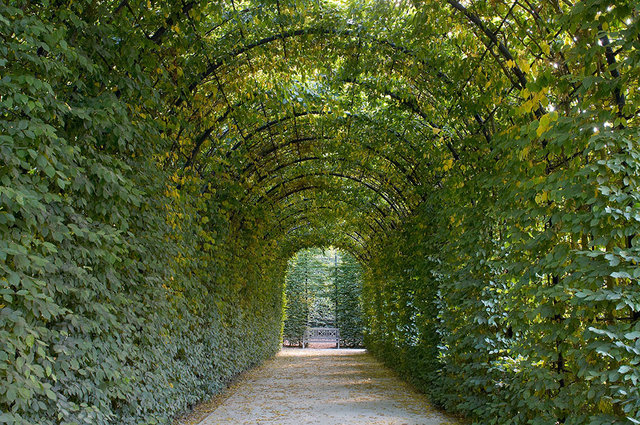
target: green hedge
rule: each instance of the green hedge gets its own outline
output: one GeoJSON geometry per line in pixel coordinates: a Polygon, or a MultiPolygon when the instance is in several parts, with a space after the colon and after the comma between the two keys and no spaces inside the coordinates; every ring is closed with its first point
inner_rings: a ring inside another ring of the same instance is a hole
{"type": "MultiPolygon", "coordinates": [[[[492,170],[493,180],[486,175],[474,182],[468,180],[455,196],[430,199],[437,209],[451,211],[451,217],[437,216],[427,204],[374,254],[365,278],[366,347],[449,410],[461,412],[481,424],[632,424],[640,417],[639,373],[637,366],[640,362],[636,259],[639,252],[635,240],[630,247],[627,236],[640,232],[638,217],[640,205],[637,189],[609,191],[607,187],[620,187],[625,175],[636,175],[640,169],[637,152],[628,153],[573,169],[562,169],[524,185],[516,179],[542,171],[521,163],[512,168],[503,163],[504,171],[492,170]],[[486,181],[498,182],[495,197],[487,198],[486,181]],[[561,192],[565,202],[541,200],[539,194],[547,190],[555,201],[561,192]]],[[[585,156],[604,157],[604,135],[589,135],[584,141],[585,156]]],[[[606,146],[619,146],[621,133],[606,135],[606,146]]]]}
{"type": "Polygon", "coordinates": [[[319,250],[307,249],[297,253],[289,260],[285,284],[285,295],[286,299],[285,318],[283,329],[283,339],[290,346],[296,345],[301,346],[304,332],[307,327],[310,314],[316,294],[318,285],[322,283],[323,274],[321,269],[322,263],[316,258],[322,252],[319,250]]]}
{"type": "Polygon", "coordinates": [[[341,343],[341,347],[352,347],[350,348],[362,347],[364,343],[363,335],[364,321],[364,315],[362,309],[362,287],[363,281],[362,268],[354,256],[347,252],[340,252],[339,261],[338,265],[334,268],[333,277],[336,290],[333,294],[334,302],[337,306],[336,318],[337,326],[340,330],[341,343]],[[337,302],[334,300],[337,296],[337,302]]]}
{"type": "MultiPolygon", "coordinates": [[[[276,249],[255,239],[266,230],[245,224],[235,225],[223,203],[236,196],[230,192],[201,196],[199,187],[162,166],[163,155],[170,150],[162,129],[169,124],[160,116],[148,115],[163,108],[158,82],[153,80],[158,56],[142,54],[151,43],[139,27],[112,20],[110,5],[76,1],[67,7],[43,7],[16,2],[21,8],[0,4],[0,69],[0,383],[0,424],[139,424],[168,423],[172,416],[220,390],[230,378],[273,354],[279,348],[284,263],[274,258],[276,249]]],[[[161,25],[150,16],[149,28],[161,25]]]]}
{"type": "Polygon", "coordinates": [[[484,424],[631,424],[640,422],[640,357],[639,248],[636,235],[640,232],[640,198],[636,176],[640,175],[640,158],[636,130],[620,127],[614,130],[593,131],[593,125],[604,128],[615,119],[609,113],[584,111],[575,116],[562,116],[545,136],[546,148],[540,148],[536,131],[525,125],[497,138],[494,162],[478,163],[473,173],[456,170],[444,185],[443,194],[432,194],[399,231],[375,249],[365,281],[366,345],[372,352],[416,384],[447,409],[458,411],[484,424]],[[571,160],[549,167],[548,157],[561,150],[574,153],[571,160]],[[533,146],[540,150],[530,156],[519,153],[533,146]]]}
{"type": "MultiPolygon", "coordinates": [[[[637,6],[596,0],[578,2],[561,14],[557,8],[539,8],[547,17],[544,30],[525,25],[528,34],[538,33],[540,56],[520,60],[529,79],[513,108],[505,108],[502,125],[490,137],[463,135],[465,149],[426,195],[423,203],[395,233],[371,250],[371,268],[365,278],[366,345],[379,357],[413,381],[442,405],[471,417],[476,424],[587,425],[640,424],[640,300],[639,296],[640,226],[640,152],[637,127],[638,41],[637,6]],[[551,65],[536,60],[550,56],[551,65]]],[[[494,12],[477,1],[474,10],[485,15],[494,12]]],[[[543,22],[536,16],[529,21],[525,14],[522,22],[543,22]]]]}

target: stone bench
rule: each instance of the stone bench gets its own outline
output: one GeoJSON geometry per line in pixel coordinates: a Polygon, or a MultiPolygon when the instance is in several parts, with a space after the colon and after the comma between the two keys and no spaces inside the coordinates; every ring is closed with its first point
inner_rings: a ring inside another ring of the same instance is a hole
{"type": "Polygon", "coordinates": [[[308,343],[335,343],[337,348],[340,348],[340,334],[338,328],[307,328],[303,335],[303,340],[302,344],[303,348],[308,347],[308,343]]]}

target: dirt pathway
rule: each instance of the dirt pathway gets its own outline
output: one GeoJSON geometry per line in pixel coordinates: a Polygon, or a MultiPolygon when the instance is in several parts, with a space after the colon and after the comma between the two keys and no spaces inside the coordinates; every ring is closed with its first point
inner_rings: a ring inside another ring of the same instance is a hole
{"type": "Polygon", "coordinates": [[[430,425],[459,424],[435,410],[424,397],[400,380],[363,350],[309,349],[284,349],[273,359],[247,374],[230,388],[227,398],[199,424],[201,425],[280,424],[300,425],[305,424],[328,425],[357,424],[430,425]]]}

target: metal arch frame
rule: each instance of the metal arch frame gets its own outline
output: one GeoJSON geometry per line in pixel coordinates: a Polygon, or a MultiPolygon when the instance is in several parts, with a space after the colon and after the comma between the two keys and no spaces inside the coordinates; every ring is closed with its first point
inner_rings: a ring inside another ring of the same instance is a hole
{"type": "MultiPolygon", "coordinates": [[[[497,33],[490,30],[480,17],[472,12],[458,1],[454,0],[447,0],[447,3],[455,14],[456,11],[461,13],[470,23],[489,39],[490,43],[480,40],[485,46],[489,50],[493,45],[497,46],[500,55],[507,60],[513,60],[513,57],[507,47],[498,40],[497,33]]],[[[386,39],[379,39],[366,33],[362,30],[363,26],[358,26],[356,31],[346,30],[341,32],[333,30],[334,33],[338,34],[353,35],[354,32],[360,37],[364,34],[368,34],[371,40],[383,45],[387,45],[394,50],[407,54],[415,59],[420,60],[411,50],[403,46],[399,46],[395,43],[386,39]]],[[[263,39],[264,42],[260,43],[253,42],[254,46],[249,45],[244,49],[238,49],[226,57],[230,57],[239,55],[250,49],[275,40],[284,40],[286,37],[285,33],[278,33],[267,38],[270,40],[263,39]]],[[[172,15],[166,24],[154,32],[150,39],[158,44],[162,42],[160,38],[165,35],[167,27],[170,27],[178,17],[172,15]]],[[[526,75],[517,64],[512,69],[520,88],[525,88],[527,83],[526,75]]],[[[234,10],[235,16],[219,23],[213,28],[208,31],[209,32],[231,23],[237,19],[238,12],[234,10]]],[[[187,13],[189,9],[193,7],[195,3],[193,1],[184,6],[188,9],[182,11],[183,18],[190,19],[187,13]]],[[[208,69],[218,63],[224,63],[224,59],[218,59],[215,64],[211,64],[208,69]]],[[[304,34],[304,29],[288,31],[301,32],[300,35],[304,34]]],[[[244,13],[253,9],[248,8],[240,12],[244,13]]],[[[508,73],[504,68],[503,71],[509,77],[508,73]]],[[[296,34],[289,34],[289,38],[296,34]]],[[[505,17],[511,13],[511,9],[505,17]]],[[[324,31],[331,31],[325,28],[324,31]]],[[[420,10],[416,6],[415,10],[420,10]]],[[[319,27],[317,31],[322,30],[319,27]]],[[[280,16],[279,10],[277,15],[280,16]]]]}
{"type": "MultiPolygon", "coordinates": [[[[188,85],[189,92],[192,92],[217,70],[230,61],[230,59],[235,58],[254,49],[271,43],[280,40],[285,40],[291,38],[310,35],[328,35],[350,37],[356,36],[360,41],[364,40],[389,47],[395,52],[399,52],[416,60],[422,65],[429,69],[433,69],[436,76],[448,84],[452,83],[445,74],[438,70],[419,57],[416,53],[403,46],[399,46],[391,41],[384,39],[380,39],[366,32],[361,28],[357,30],[345,30],[341,31],[323,26],[292,29],[285,31],[277,32],[269,36],[245,44],[234,50],[223,55],[207,66],[205,70],[200,72],[196,80],[188,85]]],[[[183,101],[182,97],[175,101],[176,106],[179,106],[183,101]]]]}
{"type": "MultiPolygon", "coordinates": [[[[258,181],[258,183],[267,182],[270,180],[278,178],[273,173],[284,170],[290,167],[297,165],[317,161],[333,161],[342,162],[356,166],[345,169],[341,169],[340,171],[347,171],[349,168],[363,172],[369,177],[375,176],[374,180],[382,187],[382,175],[377,171],[367,167],[363,164],[357,161],[346,158],[336,157],[338,158],[326,158],[314,156],[315,157],[302,157],[283,164],[279,164],[274,170],[268,170],[268,176],[271,176],[258,181]]],[[[385,187],[390,187],[399,197],[402,202],[408,209],[411,204],[404,193],[393,183],[389,182],[385,187]]],[[[252,193],[252,188],[257,186],[249,186],[248,194],[252,193]]],[[[266,193],[270,192],[269,188],[266,193]]],[[[315,176],[315,174],[311,174],[311,176],[315,176]]]]}
{"type": "MultiPolygon", "coordinates": [[[[248,140],[252,138],[258,133],[266,129],[270,129],[276,125],[281,123],[289,119],[294,119],[297,117],[303,116],[314,113],[316,111],[307,111],[303,112],[295,113],[291,116],[287,116],[273,120],[261,125],[239,141],[233,147],[230,152],[226,153],[228,158],[231,154],[231,151],[235,151],[238,147],[248,140]]],[[[388,95],[405,107],[422,118],[428,120],[428,118],[425,113],[417,104],[417,98],[413,97],[409,99],[400,98],[397,94],[387,90],[382,93],[388,95]]],[[[365,83],[347,79],[346,82],[359,83],[368,88],[373,90],[377,90],[379,89],[365,83]]],[[[456,151],[448,141],[446,144],[453,156],[457,159],[458,155],[456,151]]],[[[219,122],[227,116],[229,111],[227,110],[220,119],[216,120],[219,122]]],[[[209,128],[205,133],[206,138],[210,133],[209,128]]],[[[435,128],[438,128],[431,122],[428,123],[435,128]]],[[[200,137],[196,140],[200,141],[202,138],[200,137]]],[[[406,176],[410,179],[410,174],[406,176]]],[[[192,153],[191,158],[195,157],[192,153]]]]}
{"type": "Polygon", "coordinates": [[[307,248],[324,245],[332,245],[338,248],[346,251],[353,255],[363,268],[368,267],[368,260],[371,256],[370,251],[364,246],[358,244],[358,240],[350,234],[346,234],[353,243],[356,243],[359,248],[354,245],[347,243],[347,239],[341,241],[336,238],[322,237],[322,241],[309,239],[305,237],[304,239],[299,238],[291,238],[287,241],[289,246],[286,251],[290,256],[301,250],[307,248]],[[297,241],[294,243],[291,241],[293,240],[297,241]]]}
{"type": "MultiPolygon", "coordinates": [[[[294,195],[304,192],[308,191],[323,190],[335,190],[335,187],[321,185],[311,184],[309,185],[304,185],[297,187],[270,201],[271,206],[282,201],[294,195]]],[[[386,221],[393,216],[390,214],[385,214],[383,210],[377,204],[373,203],[376,209],[380,212],[386,221]]],[[[326,182],[317,182],[320,183],[327,183],[326,182]]]]}
{"type": "MultiPolygon", "coordinates": [[[[351,31],[342,32],[321,27],[291,31],[274,35],[270,37],[264,38],[258,42],[248,44],[225,56],[230,57],[236,57],[256,47],[273,42],[278,39],[283,39],[287,37],[299,36],[305,34],[312,34],[318,32],[323,34],[328,33],[338,35],[352,35],[351,31]]],[[[370,39],[377,42],[391,47],[394,51],[398,51],[417,59],[416,55],[408,49],[397,45],[387,40],[379,40],[374,37],[367,37],[370,39]]],[[[196,147],[190,156],[187,163],[184,165],[189,165],[193,162],[194,154],[206,138],[210,136],[212,128],[208,128],[205,133],[197,138],[196,147]]],[[[210,66],[201,79],[202,80],[212,73],[225,62],[220,58],[216,63],[210,66]]],[[[230,150],[236,150],[238,145],[253,137],[254,131],[247,136],[243,136],[240,142],[230,150]]],[[[278,120],[265,124],[265,128],[260,128],[255,131],[261,131],[276,124],[278,120]]],[[[228,116],[231,111],[227,110],[217,121],[219,122],[228,116]]],[[[357,31],[359,41],[363,35],[362,31],[357,31]]],[[[438,70],[438,76],[442,78],[447,77],[438,70]]],[[[419,59],[418,60],[426,66],[431,67],[425,62],[419,59]]],[[[298,115],[294,111],[294,118],[303,114],[298,115]]],[[[192,84],[189,88],[192,92],[195,87],[191,88],[192,84]]]]}
{"type": "Polygon", "coordinates": [[[315,173],[306,173],[284,180],[273,186],[263,195],[257,200],[257,204],[264,202],[264,200],[268,198],[271,193],[275,191],[280,187],[297,180],[304,179],[311,177],[333,177],[351,180],[359,184],[375,193],[385,201],[396,213],[399,217],[403,217],[407,215],[408,211],[404,214],[400,211],[401,207],[395,204],[389,196],[379,188],[372,185],[356,177],[351,175],[334,172],[322,173],[324,172],[319,172],[315,173]]]}
{"type": "MultiPolygon", "coordinates": [[[[383,211],[380,206],[370,200],[365,204],[374,208],[368,211],[375,211],[378,217],[370,215],[380,227],[385,234],[389,229],[383,225],[383,221],[385,224],[391,216],[383,211]]],[[[301,190],[279,200],[278,202],[288,199],[291,196],[308,191],[312,191],[310,193],[314,195],[318,193],[314,189],[322,189],[331,194],[330,189],[334,189],[336,188],[326,187],[315,187],[301,190]]],[[[292,202],[284,206],[281,210],[285,210],[292,207],[296,207],[306,202],[314,200],[311,198],[303,198],[298,202],[292,202]]],[[[344,203],[350,206],[357,206],[354,202],[347,199],[337,197],[333,202],[344,203]]],[[[362,204],[357,205],[362,207],[362,204]]]]}
{"type": "MultiPolygon", "coordinates": [[[[238,56],[254,48],[279,40],[283,42],[287,38],[313,33],[342,35],[349,36],[357,35],[359,39],[365,36],[371,41],[381,45],[386,45],[396,52],[400,52],[417,60],[428,68],[433,67],[417,56],[412,50],[385,39],[379,39],[365,32],[360,25],[356,30],[346,30],[339,31],[319,26],[318,27],[302,28],[277,33],[265,38],[246,44],[235,50],[222,56],[208,66],[206,70],[200,73],[198,81],[193,82],[188,86],[191,93],[206,78],[225,63],[226,59],[238,56]]],[[[490,51],[493,46],[497,46],[500,55],[506,60],[514,60],[509,50],[497,37],[497,32],[492,32],[482,19],[456,0],[447,0],[447,4],[451,7],[453,14],[459,12],[477,29],[490,40],[488,41],[471,31],[485,46],[486,51],[490,51]]],[[[527,83],[526,75],[517,64],[510,68],[515,76],[517,81],[511,80],[514,87],[525,88],[527,83]]],[[[235,19],[228,19],[218,24],[215,28],[232,23],[235,19]]],[[[436,76],[447,79],[447,83],[451,83],[441,71],[437,71],[436,76]]],[[[544,111],[540,106],[534,113],[539,117],[544,111]]],[[[503,72],[511,79],[509,71],[502,66],[503,72]]],[[[182,101],[182,96],[175,102],[179,105],[182,101]]],[[[513,8],[511,8],[505,17],[511,14],[513,8]]],[[[481,125],[485,121],[477,120],[481,125]]],[[[188,19],[188,15],[183,15],[188,19]]]]}
{"type": "MultiPolygon", "coordinates": [[[[382,190],[387,185],[381,184],[382,179],[377,179],[378,187],[365,182],[360,178],[342,173],[330,173],[310,173],[286,179],[267,190],[267,194],[271,192],[279,186],[286,184],[298,179],[316,176],[348,178],[367,187],[368,189],[372,190],[388,204],[395,212],[398,218],[405,216],[412,207],[399,189],[392,185],[394,189],[403,199],[405,207],[390,200],[388,190],[382,190]],[[403,213],[399,212],[399,207],[403,209],[403,213]]],[[[266,128],[270,128],[291,118],[292,117],[288,116],[273,120],[259,126],[247,136],[245,141],[259,133],[266,128]]],[[[278,146],[273,146],[268,151],[274,151],[286,146],[291,143],[288,141],[278,146]]],[[[286,164],[278,164],[279,169],[301,162],[296,160],[286,164]]],[[[298,117],[315,113],[315,111],[306,111],[297,114],[298,117]]],[[[366,171],[371,171],[362,166],[362,164],[358,164],[360,169],[366,171]]],[[[392,163],[389,157],[385,155],[384,158],[392,163]]],[[[374,124],[379,125],[375,120],[371,120],[374,124]]],[[[238,144],[233,148],[237,149],[238,144]]],[[[383,157],[381,154],[377,157],[383,157]]],[[[405,173],[401,173],[406,175],[408,181],[409,180],[405,173]]],[[[263,199],[259,199],[259,203],[263,199]]]]}
{"type": "MultiPolygon", "coordinates": [[[[366,150],[372,152],[379,158],[383,159],[390,164],[409,180],[412,185],[416,186],[420,185],[414,176],[415,168],[409,169],[405,166],[395,159],[381,152],[370,144],[364,143],[358,143],[366,150]],[[413,175],[408,172],[411,171],[413,175]]],[[[323,140],[335,140],[335,137],[327,136],[309,136],[307,137],[296,138],[288,140],[274,148],[259,152],[257,156],[265,160],[260,164],[262,165],[277,161],[269,161],[265,158],[271,155],[277,149],[284,149],[291,145],[295,145],[306,142],[311,142],[323,140]]],[[[259,170],[255,160],[253,161],[241,171],[241,175],[246,179],[250,178],[254,174],[259,170]]],[[[412,163],[402,156],[401,157],[410,167],[415,167],[416,163],[412,163]]]]}
{"type": "MultiPolygon", "coordinates": [[[[359,42],[363,38],[389,47],[396,52],[400,52],[419,61],[422,64],[429,69],[433,67],[423,60],[419,58],[414,52],[407,48],[396,44],[386,39],[379,39],[361,30],[355,31],[348,30],[340,31],[320,26],[307,28],[291,30],[274,34],[268,37],[244,45],[220,58],[199,75],[200,82],[191,83],[189,87],[192,92],[205,79],[219,68],[226,63],[226,59],[230,58],[234,58],[257,47],[265,45],[275,41],[298,36],[313,34],[332,34],[338,36],[350,36],[357,35],[359,42]]],[[[490,35],[490,39],[498,45],[500,51],[507,60],[512,60],[512,57],[504,45],[498,42],[494,34],[490,33],[478,18],[457,2],[449,0],[448,2],[454,9],[462,11],[469,19],[485,33],[490,35]]],[[[526,83],[526,79],[520,69],[516,66],[513,71],[518,75],[518,81],[526,83]]],[[[443,73],[437,69],[436,75],[449,85],[453,82],[443,73]]],[[[474,117],[482,128],[484,121],[478,114],[474,117]]],[[[488,50],[492,45],[487,45],[488,50]]]]}
{"type": "MultiPolygon", "coordinates": [[[[385,160],[395,167],[400,166],[398,161],[387,155],[380,155],[377,150],[371,149],[371,151],[377,154],[377,157],[385,160]]],[[[417,182],[407,171],[396,174],[399,177],[404,176],[409,184],[411,186],[418,187],[417,182]]],[[[406,206],[410,205],[404,193],[394,185],[392,185],[394,191],[398,193],[406,206]]],[[[284,147],[292,142],[288,141],[279,146],[275,146],[269,149],[269,152],[277,150],[280,147],[284,147]]],[[[416,164],[409,162],[407,164],[413,167],[411,171],[415,174],[416,170],[416,164]]],[[[384,180],[379,176],[377,180],[381,189],[386,185],[380,183],[384,180]]],[[[284,117],[277,120],[271,121],[271,123],[276,122],[283,122],[289,117],[284,117]]],[[[252,137],[259,132],[251,132],[252,137]]],[[[317,139],[315,138],[302,138],[305,140],[317,139]]],[[[303,113],[298,113],[299,116],[309,114],[303,113]]],[[[267,125],[261,125],[260,128],[264,129],[267,125]]],[[[366,168],[361,166],[361,170],[366,168]]],[[[389,133],[395,135],[395,132],[389,133]]],[[[391,203],[387,198],[386,200],[391,204],[391,203]]],[[[401,178],[400,181],[405,180],[401,178]]],[[[264,179],[260,180],[264,182],[264,179]]]]}
{"type": "MultiPolygon", "coordinates": [[[[378,212],[379,218],[372,215],[369,216],[372,218],[385,234],[396,227],[393,220],[393,216],[384,212],[380,206],[370,200],[369,199],[368,204],[373,206],[374,210],[378,212]]],[[[327,191],[337,189],[329,186],[315,185],[304,185],[289,191],[271,203],[272,207],[275,204],[287,199],[295,195],[310,191],[312,193],[318,190],[323,190],[327,191]]],[[[395,219],[399,220],[399,217],[395,219]]]]}
{"type": "MultiPolygon", "coordinates": [[[[329,115],[326,113],[313,110],[309,110],[296,113],[293,116],[289,115],[272,120],[259,126],[253,130],[236,143],[226,155],[227,160],[232,153],[238,149],[243,143],[254,137],[261,132],[267,129],[269,129],[292,118],[313,115],[329,115]]],[[[424,119],[426,118],[426,114],[416,106],[404,101],[402,105],[408,106],[408,110],[413,113],[424,119]]],[[[458,156],[454,149],[448,143],[447,145],[456,159],[458,156]]],[[[385,156],[388,161],[393,163],[389,157],[385,156]]],[[[385,94],[394,94],[390,92],[382,92],[385,94]]],[[[397,94],[394,98],[399,101],[397,94]]],[[[211,132],[207,132],[206,136],[210,135],[211,132]]],[[[278,149],[274,146],[274,152],[278,149]]],[[[225,113],[223,117],[228,116],[225,113]]],[[[412,100],[416,100],[413,97],[412,100]]]]}
{"type": "MultiPolygon", "coordinates": [[[[257,136],[261,132],[293,119],[308,116],[329,116],[331,113],[311,109],[280,117],[261,124],[242,137],[237,143],[233,145],[225,155],[227,159],[245,143],[257,136]]],[[[196,138],[196,142],[190,158],[194,158],[198,153],[194,153],[213,132],[214,126],[210,126],[196,138]]],[[[384,129],[390,134],[394,135],[416,151],[416,146],[398,132],[390,128],[384,129]]],[[[222,126],[226,119],[231,114],[228,108],[221,116],[214,121],[222,126]]],[[[423,119],[427,115],[422,111],[407,107],[405,110],[414,114],[423,119]]],[[[361,114],[351,114],[358,119],[367,120],[377,126],[381,125],[369,117],[365,117],[361,114]]],[[[254,144],[247,146],[247,151],[256,145],[254,144]]],[[[402,159],[410,163],[406,158],[402,159]]],[[[192,159],[189,164],[194,163],[192,159]]],[[[382,94],[390,94],[386,92],[382,94]]],[[[403,105],[408,107],[408,104],[403,105]]],[[[386,158],[391,161],[388,157],[386,158]]]]}
{"type": "MultiPolygon", "coordinates": [[[[336,244],[335,246],[348,250],[358,258],[363,264],[367,262],[367,258],[371,258],[371,253],[367,246],[367,241],[356,231],[354,231],[355,236],[351,233],[342,233],[346,236],[353,240],[356,245],[352,246],[354,250],[356,246],[359,246],[358,250],[362,251],[357,254],[351,251],[341,243],[336,244]]],[[[300,224],[290,229],[285,236],[289,240],[293,234],[293,233],[301,229],[315,229],[310,222],[300,223],[300,224]]],[[[325,236],[326,239],[333,239],[333,242],[328,242],[335,244],[336,242],[336,238],[330,238],[325,236]]],[[[311,243],[306,246],[312,246],[317,245],[317,243],[311,243]]],[[[295,239],[299,241],[299,236],[295,239]]],[[[294,249],[294,252],[298,250],[300,249],[294,249]]],[[[317,242],[317,238],[313,239],[317,242]]]]}
{"type": "MultiPolygon", "coordinates": [[[[278,224],[281,231],[286,235],[293,229],[295,229],[298,224],[303,223],[313,226],[313,219],[317,218],[317,211],[311,210],[309,211],[302,211],[291,216],[286,220],[278,224]]],[[[353,228],[352,232],[359,235],[363,246],[374,237],[374,235],[378,234],[373,226],[371,226],[368,222],[364,222],[369,225],[370,233],[365,233],[365,237],[357,231],[358,227],[353,228]]],[[[329,208],[328,206],[323,208],[329,208]]],[[[345,234],[349,232],[345,232],[345,234]]]]}
{"type": "MultiPolygon", "coordinates": [[[[357,143],[366,150],[375,154],[377,158],[381,158],[390,164],[391,166],[399,171],[398,175],[402,175],[414,186],[418,186],[419,182],[414,177],[418,163],[409,160],[402,155],[398,155],[406,164],[405,166],[391,156],[385,154],[371,145],[366,143],[357,143]]],[[[258,153],[256,157],[264,158],[276,152],[293,144],[323,140],[334,140],[334,137],[326,136],[304,136],[306,137],[295,138],[287,140],[282,143],[271,147],[258,153]]],[[[247,181],[252,175],[263,168],[258,166],[258,161],[252,161],[239,173],[247,181]]],[[[401,135],[387,127],[387,132],[392,136],[407,141],[401,135]]],[[[288,116],[277,120],[280,123],[284,122],[293,117],[288,116]]],[[[277,161],[269,161],[265,160],[260,163],[262,165],[268,164],[273,162],[277,164],[277,161]]],[[[306,114],[300,113],[296,116],[304,116],[316,113],[306,114]]],[[[327,113],[317,113],[320,116],[327,116],[327,113]]],[[[371,120],[372,124],[379,125],[376,121],[371,120]]],[[[356,118],[361,118],[360,114],[355,114],[356,118]]],[[[260,127],[265,127],[265,124],[260,127]]]]}
{"type": "MultiPolygon", "coordinates": [[[[391,98],[401,107],[400,109],[414,114],[433,128],[441,128],[431,121],[426,113],[419,106],[416,95],[412,95],[409,99],[402,99],[399,94],[389,90],[382,90],[364,82],[353,79],[346,78],[340,81],[344,83],[357,84],[375,93],[378,93],[391,98]]],[[[310,109],[271,120],[253,129],[246,135],[245,135],[227,152],[226,157],[229,158],[231,154],[248,141],[264,130],[270,129],[286,121],[293,119],[311,115],[316,116],[329,116],[327,112],[310,109]]],[[[216,123],[221,118],[220,123],[224,122],[224,118],[227,118],[229,114],[225,112],[220,118],[216,119],[216,123]]],[[[205,138],[210,136],[211,132],[209,128],[203,133],[205,138]]],[[[458,155],[450,146],[449,148],[456,159],[458,155]]],[[[410,143],[409,145],[415,150],[415,146],[410,143]]],[[[252,145],[246,147],[248,152],[252,145]]],[[[362,114],[355,114],[352,116],[359,116],[362,114]]],[[[202,135],[197,138],[199,141],[202,135]]],[[[403,138],[404,142],[408,140],[403,138]]]]}
{"type": "MultiPolygon", "coordinates": [[[[365,212],[365,216],[374,220],[385,234],[390,230],[385,227],[380,220],[387,220],[388,215],[387,215],[373,202],[369,201],[366,205],[371,206],[373,209],[369,209],[365,212]],[[374,213],[377,213],[378,217],[376,217],[374,213]]],[[[304,210],[303,205],[312,200],[312,198],[304,198],[300,201],[291,203],[278,210],[281,211],[287,211],[293,208],[297,211],[304,210]]],[[[344,204],[357,211],[357,208],[363,204],[357,204],[353,201],[346,199],[337,198],[332,201],[336,203],[344,204]]],[[[285,219],[291,215],[287,214],[281,219],[285,219]]],[[[313,206],[319,208],[324,206],[313,206]]],[[[280,217],[277,213],[275,217],[280,217]]],[[[332,207],[323,207],[327,209],[332,207]]],[[[370,227],[375,231],[373,226],[370,227]]]]}

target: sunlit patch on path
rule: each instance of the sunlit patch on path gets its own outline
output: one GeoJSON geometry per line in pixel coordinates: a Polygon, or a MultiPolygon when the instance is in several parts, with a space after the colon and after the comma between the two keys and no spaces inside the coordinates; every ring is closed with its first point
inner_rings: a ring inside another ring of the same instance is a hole
{"type": "Polygon", "coordinates": [[[320,425],[339,424],[440,425],[457,423],[432,407],[424,396],[418,393],[383,366],[364,350],[306,349],[284,349],[273,359],[246,375],[230,389],[231,395],[203,420],[199,425],[238,424],[316,424],[320,425]]]}

